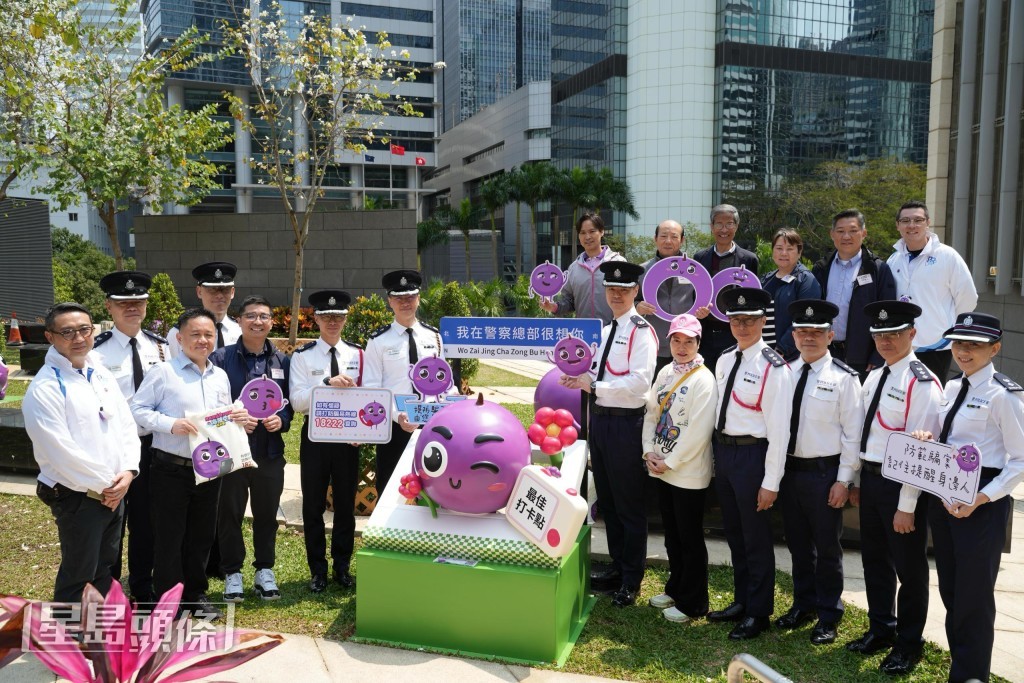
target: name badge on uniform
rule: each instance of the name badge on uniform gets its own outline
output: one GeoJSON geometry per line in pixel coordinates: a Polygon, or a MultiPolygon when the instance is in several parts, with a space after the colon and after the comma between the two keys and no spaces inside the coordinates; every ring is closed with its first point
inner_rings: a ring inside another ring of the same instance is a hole
{"type": "Polygon", "coordinates": [[[400,355],[400,349],[396,347],[386,348],[384,355],[388,357],[396,357],[400,355]]]}
{"type": "Polygon", "coordinates": [[[113,373],[118,373],[121,369],[121,365],[116,365],[118,366],[106,366],[109,371],[113,373]]]}
{"type": "Polygon", "coordinates": [[[271,368],[271,379],[284,379],[284,373],[283,368],[271,368]]]}
{"type": "Polygon", "coordinates": [[[862,286],[867,285],[873,282],[872,274],[864,274],[857,277],[857,283],[862,286]]]}
{"type": "Polygon", "coordinates": [[[325,370],[321,369],[313,369],[310,374],[313,376],[321,376],[325,374],[325,370]]]}
{"type": "Polygon", "coordinates": [[[782,281],[786,283],[790,283],[794,281],[796,277],[791,274],[781,278],[782,281]]]}

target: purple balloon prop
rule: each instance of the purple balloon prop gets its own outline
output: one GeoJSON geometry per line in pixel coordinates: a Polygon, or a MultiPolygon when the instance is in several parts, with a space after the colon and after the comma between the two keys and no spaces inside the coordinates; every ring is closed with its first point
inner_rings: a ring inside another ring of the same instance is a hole
{"type": "Polygon", "coordinates": [[[453,375],[451,367],[445,360],[434,355],[420,360],[410,368],[409,376],[415,390],[419,393],[422,400],[429,396],[439,397],[453,387],[453,375]]]}
{"type": "Polygon", "coordinates": [[[259,419],[265,419],[281,410],[289,401],[283,397],[282,389],[277,383],[263,375],[262,377],[251,380],[243,387],[238,399],[248,411],[250,415],[259,419]]]}
{"type": "Polygon", "coordinates": [[[712,315],[723,322],[728,322],[728,318],[718,310],[715,304],[715,300],[721,291],[737,286],[757,289],[761,289],[760,282],[756,274],[748,270],[743,266],[728,268],[721,271],[712,278],[714,296],[711,300],[710,307],[712,315]]]}
{"type": "Polygon", "coordinates": [[[959,447],[955,453],[955,459],[961,470],[968,472],[972,472],[978,469],[981,465],[981,454],[973,443],[959,447]]]}
{"type": "Polygon", "coordinates": [[[530,293],[531,298],[535,292],[543,299],[545,298],[550,299],[556,295],[562,288],[566,281],[567,275],[557,266],[545,260],[545,263],[537,265],[531,273],[530,279],[531,284],[530,293]]]}
{"type": "Polygon", "coordinates": [[[233,463],[225,446],[220,442],[208,440],[195,448],[192,454],[192,460],[196,473],[205,478],[210,479],[230,473],[233,469],[233,463]]]}
{"type": "Polygon", "coordinates": [[[481,394],[476,401],[461,401],[450,405],[437,413],[425,423],[415,449],[413,470],[421,479],[424,491],[440,506],[453,511],[477,514],[494,512],[506,505],[520,470],[530,462],[531,450],[526,431],[518,419],[509,411],[495,403],[484,401],[481,394]]]}
{"type": "Polygon", "coordinates": [[[552,352],[547,353],[548,360],[556,365],[564,374],[572,376],[579,376],[590,370],[597,352],[598,344],[587,345],[582,339],[569,335],[557,342],[552,352]]]}
{"type": "Polygon", "coordinates": [[[581,413],[581,391],[564,387],[559,382],[562,371],[557,367],[550,370],[539,382],[534,394],[534,411],[544,407],[569,410],[577,424],[581,424],[582,420],[581,413]]]}
{"type": "Polygon", "coordinates": [[[384,406],[378,402],[371,402],[358,411],[359,419],[366,426],[375,427],[384,422],[386,415],[386,411],[384,406]]]}
{"type": "Polygon", "coordinates": [[[663,282],[673,277],[686,279],[695,289],[694,303],[686,312],[691,313],[698,308],[706,306],[712,301],[714,289],[712,277],[702,264],[684,255],[680,257],[662,258],[645,273],[642,290],[643,299],[655,307],[655,315],[666,321],[671,321],[678,315],[666,312],[658,303],[658,290],[663,282]]]}

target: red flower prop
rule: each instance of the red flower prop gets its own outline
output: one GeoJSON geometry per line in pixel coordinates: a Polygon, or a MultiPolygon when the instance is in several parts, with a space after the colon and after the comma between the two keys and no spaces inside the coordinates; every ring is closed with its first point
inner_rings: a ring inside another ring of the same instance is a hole
{"type": "Polygon", "coordinates": [[[399,493],[404,497],[411,501],[416,501],[416,505],[427,505],[430,509],[433,518],[437,518],[437,505],[423,489],[422,482],[418,474],[410,473],[400,477],[399,493]]]}
{"type": "Polygon", "coordinates": [[[554,410],[548,407],[538,409],[535,415],[535,423],[530,426],[528,433],[529,440],[535,445],[539,446],[540,450],[547,455],[552,455],[575,443],[578,437],[578,427],[570,411],[565,409],[554,410]]]}

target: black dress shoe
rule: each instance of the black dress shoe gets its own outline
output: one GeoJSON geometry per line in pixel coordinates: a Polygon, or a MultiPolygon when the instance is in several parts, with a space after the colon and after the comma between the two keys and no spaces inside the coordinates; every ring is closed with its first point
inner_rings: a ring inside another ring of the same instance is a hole
{"type": "Polygon", "coordinates": [[[770,628],[770,618],[766,617],[750,617],[748,616],[738,623],[729,634],[729,639],[734,640],[744,640],[756,638],[763,632],[770,628]]]}
{"type": "Polygon", "coordinates": [[[881,672],[887,675],[894,676],[900,676],[909,674],[915,667],[920,658],[920,653],[911,653],[900,647],[894,647],[890,653],[885,657],[879,667],[881,672]]]}
{"type": "Polygon", "coordinates": [[[344,588],[349,589],[355,587],[356,583],[355,579],[348,570],[339,571],[335,569],[333,576],[334,581],[344,588]]]}
{"type": "Polygon", "coordinates": [[[743,605],[735,601],[724,609],[712,611],[707,614],[707,621],[716,622],[739,621],[745,616],[745,609],[743,605]]]}
{"type": "Polygon", "coordinates": [[[311,578],[309,588],[312,593],[321,593],[325,591],[327,586],[327,579],[325,575],[321,574],[314,574],[311,578]]]}
{"type": "Polygon", "coordinates": [[[201,594],[191,606],[191,612],[194,618],[209,621],[215,621],[223,618],[224,614],[218,607],[214,606],[205,594],[201,594]]]}
{"type": "Polygon", "coordinates": [[[824,645],[833,643],[837,637],[837,625],[819,622],[814,627],[811,633],[810,638],[811,643],[815,645],[824,645]]]}
{"type": "Polygon", "coordinates": [[[612,568],[590,573],[591,588],[595,591],[613,591],[619,588],[622,584],[622,577],[620,572],[612,568]]]}
{"type": "Polygon", "coordinates": [[[639,591],[640,589],[623,585],[615,593],[612,600],[612,605],[622,608],[634,605],[639,591]]]}
{"type": "Polygon", "coordinates": [[[880,636],[868,631],[859,638],[847,644],[846,649],[852,652],[856,652],[865,655],[871,655],[883,650],[892,648],[894,641],[893,636],[880,636]]]}
{"type": "Polygon", "coordinates": [[[775,621],[775,625],[781,629],[791,630],[796,628],[815,619],[815,613],[809,610],[804,610],[794,607],[784,615],[775,621]]]}

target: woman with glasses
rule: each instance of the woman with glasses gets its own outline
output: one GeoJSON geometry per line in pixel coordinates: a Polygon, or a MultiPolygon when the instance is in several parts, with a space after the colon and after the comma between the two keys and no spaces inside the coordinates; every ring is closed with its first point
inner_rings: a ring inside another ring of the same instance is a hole
{"type": "MultiPolygon", "coordinates": [[[[942,337],[952,342],[952,355],[963,375],[947,384],[938,418],[943,426],[937,440],[956,448],[965,471],[980,471],[977,494],[972,505],[956,502],[950,505],[935,497],[930,503],[928,516],[934,545],[940,595],[947,612],[945,624],[952,662],[948,681],[989,680],[994,636],[995,605],[994,589],[1012,507],[1011,493],[1024,477],[1024,387],[994,369],[993,360],[1000,350],[1002,331],[999,318],[981,313],[959,314],[955,324],[942,337]]],[[[920,430],[914,437],[930,440],[936,435],[920,430]]]]}
{"type": "Polygon", "coordinates": [[[803,250],[803,240],[795,230],[784,228],[776,231],[772,241],[772,257],[777,269],[762,277],[761,284],[763,289],[773,296],[774,315],[770,313],[764,336],[766,342],[788,361],[794,360],[800,355],[793,341],[792,326],[792,317],[787,309],[793,301],[805,299],[820,299],[822,294],[820,285],[809,270],[800,261],[803,250]],[[769,330],[774,319],[774,333],[769,330]]]}

